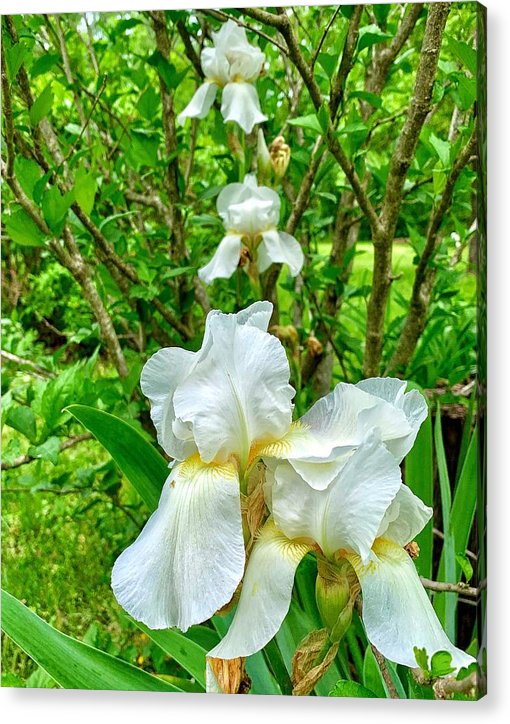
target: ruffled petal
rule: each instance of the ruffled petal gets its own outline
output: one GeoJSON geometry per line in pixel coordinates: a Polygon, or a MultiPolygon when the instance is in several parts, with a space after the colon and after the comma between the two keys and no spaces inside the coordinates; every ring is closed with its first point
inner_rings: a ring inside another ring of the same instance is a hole
{"type": "Polygon", "coordinates": [[[234,465],[205,466],[196,455],[188,460],[175,466],[163,489],[159,505],[135,542],[119,556],[112,571],[112,588],[119,603],[130,615],[153,629],[161,629],[175,626],[185,631],[192,625],[204,622],[231,599],[243,575],[245,558],[240,506],[239,483],[234,465]]]}
{"type": "Polygon", "coordinates": [[[370,554],[371,548],[386,511],[401,485],[401,472],[398,464],[382,443],[374,436],[350,456],[338,475],[326,490],[315,490],[287,463],[277,465],[275,472],[275,482],[271,494],[272,510],[276,526],[290,538],[308,538],[318,543],[326,556],[330,556],[342,549],[357,552],[365,561],[370,554]]]}
{"type": "Polygon", "coordinates": [[[234,121],[247,133],[251,132],[255,124],[265,121],[267,118],[261,111],[258,96],[255,88],[252,84],[243,82],[228,83],[223,89],[221,111],[225,121],[234,121]]]}
{"type": "Polygon", "coordinates": [[[454,646],[444,632],[418,576],[414,563],[405,550],[397,544],[384,539],[379,539],[375,542],[371,559],[365,566],[357,555],[347,555],[355,569],[361,584],[363,600],[362,616],[368,638],[385,657],[394,662],[410,667],[417,666],[413,647],[424,648],[430,657],[437,651],[446,651],[452,654],[452,665],[456,668],[468,666],[474,661],[472,657],[454,646]]]}
{"type": "Polygon", "coordinates": [[[241,236],[237,234],[231,234],[224,237],[218,246],[217,250],[208,264],[198,270],[198,276],[204,283],[209,284],[216,278],[230,278],[238,266],[241,252],[241,236]]]}
{"type": "Polygon", "coordinates": [[[426,400],[418,390],[414,390],[404,393],[408,382],[394,378],[370,378],[360,382],[355,386],[388,403],[393,409],[397,410],[405,416],[409,429],[407,433],[399,435],[397,431],[392,432],[388,431],[385,436],[386,444],[389,450],[401,461],[412,447],[422,423],[427,418],[428,410],[426,400]]]}
{"type": "Polygon", "coordinates": [[[405,485],[401,485],[400,489],[389,507],[381,523],[377,536],[387,538],[403,547],[415,538],[421,531],[432,517],[433,511],[405,485]]]}
{"type": "Polygon", "coordinates": [[[303,265],[304,257],[301,247],[295,238],[284,232],[278,232],[275,230],[270,230],[262,233],[262,242],[259,247],[258,252],[258,267],[260,272],[264,271],[273,263],[283,263],[288,265],[292,276],[296,276],[300,271],[303,265]]]}
{"type": "Polygon", "coordinates": [[[175,347],[160,349],[149,359],[142,370],[140,383],[143,394],[151,401],[151,417],[157,432],[158,442],[169,456],[183,460],[195,451],[196,447],[192,439],[185,441],[175,435],[173,429],[175,414],[173,402],[173,396],[176,388],[186,377],[195,363],[198,354],[175,347]]]}
{"type": "Polygon", "coordinates": [[[212,82],[205,82],[198,88],[187,107],[178,115],[178,121],[182,124],[187,117],[203,119],[208,113],[214,102],[218,88],[216,84],[212,82]]]}
{"type": "Polygon", "coordinates": [[[240,325],[235,315],[216,315],[208,318],[208,330],[212,342],[206,355],[199,361],[185,381],[177,389],[174,396],[175,414],[183,421],[192,424],[194,437],[202,459],[206,462],[226,460],[230,455],[237,455],[243,468],[247,465],[252,444],[279,438],[286,432],[291,422],[293,389],[289,384],[290,371],[285,351],[278,339],[249,324],[240,325]]]}
{"type": "Polygon", "coordinates": [[[239,603],[231,625],[225,637],[207,656],[226,659],[248,656],[262,649],[273,637],[281,626],[290,606],[295,572],[300,561],[311,548],[307,545],[290,541],[277,530],[273,522],[270,518],[262,530],[253,548],[245,574],[239,603]]]}

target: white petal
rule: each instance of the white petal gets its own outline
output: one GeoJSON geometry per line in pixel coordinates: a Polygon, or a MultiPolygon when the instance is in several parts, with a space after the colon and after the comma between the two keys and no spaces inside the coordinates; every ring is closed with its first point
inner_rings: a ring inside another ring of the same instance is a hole
{"type": "Polygon", "coordinates": [[[228,60],[222,51],[215,48],[206,48],[202,50],[200,59],[202,69],[207,80],[211,83],[215,83],[222,88],[229,80],[229,76],[230,66],[228,60]]]}
{"type": "Polygon", "coordinates": [[[262,234],[262,242],[258,251],[258,259],[259,269],[262,273],[269,267],[271,263],[283,263],[288,265],[292,276],[296,276],[300,271],[303,265],[304,257],[301,247],[295,238],[284,232],[278,232],[275,230],[269,230],[262,234]]]}
{"type": "Polygon", "coordinates": [[[208,285],[216,278],[230,278],[238,266],[241,252],[241,235],[232,234],[224,237],[220,243],[214,255],[208,264],[198,270],[198,277],[208,285]]]}
{"type": "Polygon", "coordinates": [[[370,378],[360,382],[355,386],[389,403],[393,409],[398,410],[405,416],[409,428],[409,432],[399,435],[398,431],[388,432],[384,435],[388,449],[401,461],[412,447],[421,425],[428,415],[428,407],[425,399],[419,391],[415,390],[405,393],[407,382],[394,378],[370,378]]]}
{"type": "Polygon", "coordinates": [[[247,39],[245,29],[237,24],[233,21],[229,20],[221,28],[218,32],[212,34],[214,42],[215,48],[218,52],[228,59],[229,63],[229,74],[230,80],[255,80],[259,74],[265,59],[264,55],[257,47],[250,44],[247,39]]]}
{"type": "Polygon", "coordinates": [[[142,370],[140,383],[143,394],[151,401],[151,418],[156,428],[159,445],[171,456],[183,460],[195,451],[196,447],[192,441],[185,442],[176,437],[173,431],[173,424],[175,420],[175,413],[173,403],[173,396],[176,388],[186,377],[189,373],[196,360],[196,353],[175,347],[161,349],[149,359],[142,370]]]}
{"type": "Polygon", "coordinates": [[[280,533],[271,519],[265,525],[253,548],[244,577],[242,590],[238,606],[229,630],[223,640],[207,655],[211,657],[227,659],[251,655],[264,647],[278,631],[288,611],[290,605],[295,571],[300,561],[311,548],[306,545],[292,542],[280,533]]]}
{"type": "Polygon", "coordinates": [[[255,87],[251,83],[238,82],[233,83],[229,83],[223,88],[221,111],[225,121],[235,121],[247,133],[251,132],[255,124],[265,121],[267,118],[261,111],[259,101],[255,87]]]}
{"type": "Polygon", "coordinates": [[[178,115],[178,120],[182,124],[187,117],[203,119],[206,116],[214,102],[218,88],[217,84],[210,82],[206,82],[198,88],[187,107],[178,115]]]}
{"type": "Polygon", "coordinates": [[[163,489],[159,505],[135,542],[119,556],[112,571],[112,587],[118,601],[129,614],[154,630],[176,626],[185,632],[191,625],[203,622],[231,599],[242,577],[245,561],[240,506],[239,484],[234,466],[204,466],[196,455],[188,460],[175,466],[163,489]]]}
{"type": "Polygon", "coordinates": [[[278,219],[271,201],[258,199],[254,195],[239,203],[230,205],[227,212],[225,222],[226,228],[234,229],[244,236],[245,235],[253,239],[269,227],[276,225],[278,219]]]}
{"type": "Polygon", "coordinates": [[[368,638],[384,656],[392,661],[410,667],[417,666],[413,647],[425,648],[428,655],[432,656],[437,651],[449,651],[452,655],[452,665],[457,668],[470,665],[474,659],[453,645],[444,632],[418,576],[414,563],[404,549],[392,542],[379,538],[374,546],[372,559],[364,566],[358,556],[347,556],[355,568],[362,587],[363,603],[362,616],[368,638]]]}
{"type": "Polygon", "coordinates": [[[318,543],[327,557],[342,549],[356,552],[365,560],[368,556],[384,515],[401,484],[400,468],[394,458],[375,437],[352,454],[338,475],[326,490],[316,490],[303,480],[288,463],[277,465],[275,472],[275,484],[272,490],[272,511],[277,526],[290,538],[310,538],[318,543]]]}
{"type": "Polygon", "coordinates": [[[227,460],[233,454],[238,456],[243,467],[247,464],[252,443],[277,439],[286,432],[291,422],[293,389],[288,383],[290,372],[284,348],[276,338],[249,324],[239,325],[234,315],[215,315],[208,319],[209,334],[212,341],[208,353],[199,361],[185,381],[177,389],[174,396],[175,413],[182,421],[192,423],[194,437],[202,459],[206,462],[227,460]]]}
{"type": "Polygon", "coordinates": [[[387,538],[403,547],[417,536],[431,518],[433,511],[405,485],[401,485],[400,489],[389,507],[379,529],[377,536],[387,538]]]}
{"type": "Polygon", "coordinates": [[[286,455],[298,473],[304,477],[310,485],[317,489],[325,489],[346,462],[348,453],[357,448],[364,440],[373,428],[378,428],[382,439],[388,448],[388,440],[400,439],[413,433],[410,424],[403,410],[376,396],[370,394],[357,386],[340,382],[331,393],[317,401],[313,406],[299,421],[306,433],[301,439],[293,439],[286,455]]]}

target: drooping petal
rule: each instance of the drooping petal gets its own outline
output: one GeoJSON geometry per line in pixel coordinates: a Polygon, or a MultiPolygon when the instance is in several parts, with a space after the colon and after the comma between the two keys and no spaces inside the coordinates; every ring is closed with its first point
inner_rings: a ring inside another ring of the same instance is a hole
{"type": "Polygon", "coordinates": [[[197,449],[192,440],[185,441],[174,435],[173,426],[175,418],[175,412],[173,402],[173,397],[176,387],[186,378],[196,361],[196,353],[175,347],[161,349],[149,359],[142,370],[140,383],[143,394],[151,401],[151,417],[157,432],[158,442],[168,455],[183,461],[197,449]]]}
{"type": "Polygon", "coordinates": [[[271,494],[273,517],[278,528],[290,538],[310,538],[318,543],[326,556],[331,556],[341,549],[356,551],[365,561],[370,554],[371,548],[386,511],[401,485],[401,475],[399,465],[381,442],[374,436],[352,454],[337,476],[326,490],[313,489],[286,461],[277,466],[274,473],[275,481],[271,494]]]}
{"type": "Polygon", "coordinates": [[[178,121],[182,124],[187,117],[202,119],[206,116],[214,102],[218,88],[216,84],[208,81],[202,84],[197,90],[186,108],[178,115],[178,121]]]}
{"type": "Polygon", "coordinates": [[[198,270],[198,276],[204,283],[209,284],[216,278],[230,278],[238,266],[241,252],[241,236],[237,234],[231,234],[224,237],[218,246],[217,250],[208,264],[198,270]]]}
{"type": "Polygon", "coordinates": [[[388,403],[393,409],[398,410],[405,416],[409,429],[407,433],[399,436],[396,431],[385,436],[387,447],[401,461],[412,447],[421,425],[428,415],[428,409],[426,401],[422,394],[417,389],[404,393],[408,382],[394,378],[370,378],[360,382],[355,386],[388,403]]]}
{"type": "Polygon", "coordinates": [[[209,334],[212,341],[209,351],[197,364],[191,373],[175,392],[174,403],[177,417],[192,424],[194,437],[202,459],[206,462],[226,460],[230,455],[238,455],[243,469],[247,464],[251,446],[255,442],[263,442],[278,438],[286,432],[291,422],[293,389],[288,383],[290,372],[286,354],[279,340],[254,326],[239,323],[234,315],[216,315],[208,319],[209,334]]]}
{"type": "Polygon", "coordinates": [[[292,276],[296,276],[300,271],[303,265],[304,259],[303,252],[300,245],[295,238],[284,232],[278,232],[275,230],[268,230],[262,234],[262,241],[258,250],[258,265],[260,273],[264,271],[273,263],[283,263],[288,265],[292,276]]]}
{"type": "Polygon", "coordinates": [[[265,646],[279,629],[288,611],[291,600],[294,577],[297,566],[310,547],[302,543],[295,543],[289,540],[277,530],[273,521],[269,518],[256,542],[250,557],[244,578],[239,604],[229,630],[223,639],[207,656],[228,659],[251,655],[265,646]]]}
{"type": "Polygon", "coordinates": [[[243,575],[245,557],[240,508],[239,482],[234,465],[206,466],[195,456],[175,466],[163,489],[158,509],[153,514],[135,542],[119,556],[112,571],[112,587],[118,601],[129,614],[154,630],[175,626],[185,631],[191,626],[207,619],[231,599],[243,575]]]}
{"type": "Polygon", "coordinates": [[[363,600],[362,616],[368,638],[384,656],[394,662],[410,667],[417,666],[413,647],[424,648],[430,657],[437,651],[449,651],[452,656],[452,665],[457,668],[470,665],[475,659],[454,646],[444,632],[428,597],[420,581],[414,563],[404,549],[398,545],[385,539],[379,539],[375,542],[371,559],[365,566],[357,555],[347,556],[355,569],[361,584],[363,600]]]}
{"type": "Polygon", "coordinates": [[[432,516],[433,511],[405,485],[402,485],[388,508],[378,531],[377,537],[383,537],[392,541],[403,547],[413,540],[429,521],[432,516]]]}
{"type": "Polygon", "coordinates": [[[255,87],[251,83],[239,82],[233,82],[226,85],[223,89],[221,111],[225,121],[235,121],[247,133],[251,132],[255,124],[265,121],[267,118],[261,111],[259,101],[255,87]]]}

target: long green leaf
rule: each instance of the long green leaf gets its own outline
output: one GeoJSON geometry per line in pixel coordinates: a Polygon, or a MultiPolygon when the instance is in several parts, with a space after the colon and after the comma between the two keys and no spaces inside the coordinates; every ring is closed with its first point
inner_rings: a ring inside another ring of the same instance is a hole
{"type": "Polygon", "coordinates": [[[91,432],[110,454],[123,473],[152,512],[157,507],[163,483],[168,475],[168,466],[164,459],[150,443],[146,441],[140,433],[125,421],[103,411],[83,405],[70,405],[67,409],[83,426],[91,432]]]}
{"type": "MultiPolygon", "coordinates": [[[[413,447],[405,459],[405,482],[418,497],[427,505],[433,506],[433,487],[434,483],[433,468],[433,438],[431,417],[429,415],[421,427],[413,447]]],[[[433,522],[431,519],[416,538],[420,550],[420,554],[416,561],[418,572],[426,578],[432,578],[433,550],[433,522]]]]}
{"type": "MultiPolygon", "coordinates": [[[[477,473],[478,439],[477,429],[475,428],[470,440],[463,467],[458,480],[451,509],[451,515],[450,524],[453,531],[456,548],[455,552],[464,553],[467,547],[474,520],[477,498],[477,473]]],[[[434,608],[442,621],[445,614],[445,597],[452,594],[436,594],[434,600],[434,608]]],[[[446,572],[446,558],[443,550],[440,560],[438,571],[438,580],[445,580],[446,572]]],[[[456,564],[454,582],[460,579],[460,567],[456,564]]]]}
{"type": "Polygon", "coordinates": [[[61,687],[71,689],[118,690],[180,692],[179,688],[156,677],[128,663],[66,635],[54,628],[34,613],[9,593],[2,591],[2,627],[5,633],[54,679],[61,687]]]}
{"type": "MultiPolygon", "coordinates": [[[[442,555],[444,559],[444,566],[445,580],[452,583],[456,582],[455,539],[451,524],[451,490],[447,467],[441,424],[441,411],[439,401],[436,410],[436,416],[434,433],[441,501],[444,539],[442,555]]],[[[456,616],[457,598],[455,593],[444,593],[444,609],[437,612],[447,634],[453,642],[456,637],[456,616]]]]}
{"type": "Polygon", "coordinates": [[[183,667],[187,671],[191,674],[198,683],[205,689],[205,675],[206,661],[205,663],[206,652],[203,648],[180,632],[175,629],[157,630],[151,630],[140,622],[134,621],[135,624],[167,654],[183,667]]]}

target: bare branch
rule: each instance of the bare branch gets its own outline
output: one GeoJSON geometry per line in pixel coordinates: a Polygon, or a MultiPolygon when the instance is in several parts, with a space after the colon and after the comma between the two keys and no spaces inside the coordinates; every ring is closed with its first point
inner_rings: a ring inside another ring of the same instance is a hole
{"type": "MultiPolygon", "coordinates": [[[[15,458],[11,463],[2,461],[1,466],[1,470],[6,470],[13,469],[40,459],[40,458],[26,454],[15,458]]],[[[92,433],[86,432],[70,438],[60,443],[59,452],[64,451],[84,441],[92,438],[92,433]]],[[[3,492],[13,492],[13,490],[8,488],[3,490],[3,492]]]]}
{"type": "Polygon", "coordinates": [[[472,587],[467,584],[461,582],[456,584],[452,583],[434,581],[423,577],[420,578],[423,587],[427,589],[436,592],[453,592],[467,597],[478,598],[480,592],[479,588],[472,587]]]}

